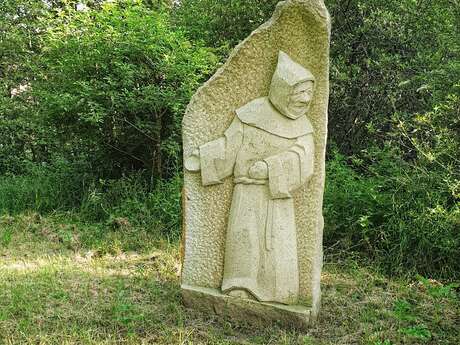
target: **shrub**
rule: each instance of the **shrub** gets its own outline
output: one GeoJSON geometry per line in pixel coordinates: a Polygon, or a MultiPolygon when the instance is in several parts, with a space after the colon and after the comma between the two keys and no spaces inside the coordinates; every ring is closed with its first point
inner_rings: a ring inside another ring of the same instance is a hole
{"type": "Polygon", "coordinates": [[[208,46],[218,48],[225,46],[228,48],[235,46],[251,32],[271,16],[279,0],[235,0],[231,1],[211,0],[182,0],[177,2],[173,14],[176,25],[186,30],[189,37],[195,41],[202,41],[208,46]]]}
{"type": "Polygon", "coordinates": [[[19,175],[10,174],[0,175],[0,213],[19,213],[34,209],[36,212],[47,213],[55,211],[75,209],[80,205],[83,194],[93,177],[87,172],[89,169],[84,162],[70,162],[59,159],[55,159],[52,165],[39,165],[27,164],[28,167],[23,174],[19,175]]]}
{"type": "Polygon", "coordinates": [[[181,195],[182,180],[181,176],[175,176],[171,179],[157,182],[153,189],[142,174],[136,174],[113,180],[100,180],[89,187],[87,192],[81,204],[80,213],[83,219],[93,222],[102,222],[119,227],[119,222],[124,219],[134,226],[173,239],[178,239],[180,234],[181,205],[180,201],[181,195]]]}
{"type": "MultiPolygon", "coordinates": [[[[134,2],[104,3],[101,8],[77,11],[70,6],[63,5],[48,19],[46,32],[39,35],[39,49],[27,66],[30,71],[28,91],[22,94],[24,108],[16,117],[47,130],[35,131],[34,142],[29,145],[35,148],[40,141],[44,155],[28,158],[38,163],[50,160],[52,155],[59,155],[71,161],[76,157],[86,160],[98,177],[116,178],[125,173],[142,170],[149,170],[151,180],[173,176],[180,166],[180,123],[185,107],[194,91],[213,69],[217,61],[213,53],[199,44],[189,42],[179,30],[172,30],[166,11],[153,10],[134,2]]],[[[12,114],[5,119],[5,125],[13,118],[12,114]]],[[[11,164],[6,160],[3,165],[11,164]]],[[[17,143],[21,138],[14,138],[17,143]]]]}
{"type": "Polygon", "coordinates": [[[450,173],[437,169],[410,164],[398,158],[391,149],[385,150],[368,150],[368,162],[358,159],[348,163],[343,155],[336,153],[328,163],[328,174],[325,198],[325,246],[345,251],[346,256],[354,251],[371,262],[378,264],[388,273],[404,274],[411,271],[425,275],[452,279],[460,277],[460,264],[457,259],[460,254],[460,184],[450,173]],[[365,169],[365,173],[356,173],[357,169],[365,169]]]}

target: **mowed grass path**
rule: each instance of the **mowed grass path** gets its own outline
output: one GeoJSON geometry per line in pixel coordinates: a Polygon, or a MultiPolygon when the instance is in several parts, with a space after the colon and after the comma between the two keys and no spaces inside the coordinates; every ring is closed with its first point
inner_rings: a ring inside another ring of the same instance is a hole
{"type": "Polygon", "coordinates": [[[182,306],[179,287],[180,265],[178,245],[158,238],[141,229],[134,228],[125,220],[116,220],[110,224],[98,225],[83,224],[66,215],[44,217],[34,214],[0,218],[0,344],[252,344],[332,344],[336,345],[357,344],[387,345],[394,344],[460,344],[460,305],[457,286],[443,284],[421,278],[410,280],[391,280],[367,268],[362,268],[351,262],[338,264],[330,262],[325,265],[322,283],[323,295],[323,307],[320,320],[308,333],[282,329],[275,326],[263,329],[256,329],[246,324],[236,324],[186,309],[182,306]]]}

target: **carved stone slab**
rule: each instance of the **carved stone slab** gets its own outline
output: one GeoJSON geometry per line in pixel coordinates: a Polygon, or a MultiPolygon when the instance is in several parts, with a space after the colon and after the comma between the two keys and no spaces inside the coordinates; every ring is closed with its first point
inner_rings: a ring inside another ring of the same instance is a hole
{"type": "Polygon", "coordinates": [[[238,322],[242,321],[253,326],[263,326],[267,324],[274,323],[279,325],[301,329],[307,328],[310,322],[311,312],[310,307],[300,305],[292,306],[273,303],[257,302],[253,300],[234,298],[223,294],[217,289],[194,287],[182,285],[182,295],[187,304],[203,312],[213,313],[219,316],[238,322]]]}
{"type": "Polygon", "coordinates": [[[325,173],[325,155],[327,123],[330,22],[328,13],[322,0],[290,0],[279,3],[273,17],[254,32],[234,50],[225,65],[196,92],[189,105],[183,121],[184,160],[185,164],[183,199],[183,249],[182,285],[184,302],[189,306],[248,320],[253,316],[263,314],[261,320],[276,321],[303,327],[316,318],[320,304],[320,280],[322,264],[322,236],[323,226],[322,207],[325,173]],[[300,118],[282,101],[291,95],[306,91],[300,81],[314,83],[314,92],[308,100],[308,113],[300,118]],[[255,286],[241,278],[252,261],[261,286],[255,286]],[[238,232],[232,237],[230,232],[244,228],[250,235],[253,228],[260,233],[254,238],[238,232]],[[264,250],[253,251],[254,245],[245,246],[256,241],[264,250]],[[228,236],[242,246],[229,246],[228,236]],[[283,76],[281,81],[275,78],[281,67],[283,76]],[[261,207],[269,209],[261,214],[253,211],[261,207]],[[295,234],[286,240],[283,231],[295,234]],[[269,260],[260,257],[270,257],[275,249],[279,252],[269,260]],[[245,153],[244,148],[254,148],[254,152],[245,153]],[[259,158],[250,160],[255,151],[259,158]],[[227,158],[233,154],[240,156],[233,159],[227,158]],[[244,294],[235,293],[239,287],[244,294]],[[276,227],[269,222],[274,219],[276,227]]]}

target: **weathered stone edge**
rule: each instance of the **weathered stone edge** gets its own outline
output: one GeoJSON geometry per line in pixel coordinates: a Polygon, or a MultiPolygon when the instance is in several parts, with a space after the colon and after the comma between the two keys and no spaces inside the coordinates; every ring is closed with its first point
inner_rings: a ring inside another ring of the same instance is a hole
{"type": "Polygon", "coordinates": [[[236,298],[222,294],[219,290],[210,288],[198,287],[186,285],[182,285],[181,290],[184,303],[186,307],[208,313],[213,313],[219,317],[232,320],[233,322],[244,323],[261,327],[269,325],[278,324],[281,326],[299,329],[307,329],[315,321],[310,308],[302,306],[290,306],[268,303],[263,303],[252,300],[236,298]]]}

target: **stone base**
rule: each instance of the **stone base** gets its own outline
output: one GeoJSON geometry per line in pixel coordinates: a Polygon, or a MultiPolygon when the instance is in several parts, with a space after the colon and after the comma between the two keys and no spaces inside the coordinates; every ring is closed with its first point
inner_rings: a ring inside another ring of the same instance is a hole
{"type": "Polygon", "coordinates": [[[298,305],[293,306],[271,303],[259,302],[254,300],[237,298],[222,294],[219,290],[208,288],[183,285],[181,287],[184,304],[188,307],[199,310],[204,312],[213,313],[221,317],[227,318],[240,323],[248,323],[252,325],[265,326],[276,323],[281,326],[299,329],[306,329],[311,323],[315,321],[310,308],[298,305]]]}

